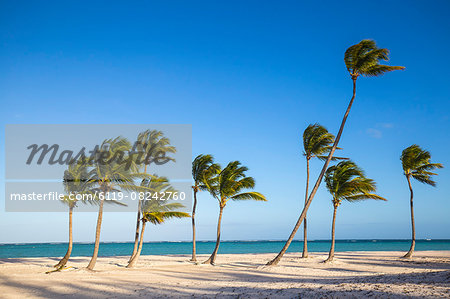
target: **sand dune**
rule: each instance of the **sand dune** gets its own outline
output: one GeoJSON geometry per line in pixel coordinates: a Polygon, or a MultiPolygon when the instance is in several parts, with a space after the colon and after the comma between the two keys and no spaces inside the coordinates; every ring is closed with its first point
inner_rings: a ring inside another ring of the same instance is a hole
{"type": "MultiPolygon", "coordinates": [[[[321,263],[326,257],[326,253],[312,253],[309,259],[300,259],[298,254],[287,254],[285,259],[278,266],[270,267],[262,266],[275,254],[237,254],[219,255],[216,266],[204,265],[195,265],[188,262],[188,256],[142,256],[136,269],[125,269],[127,257],[116,257],[100,258],[95,272],[82,269],[87,265],[89,258],[72,258],[68,265],[73,267],[65,271],[45,274],[57,262],[57,258],[34,258],[4,259],[0,260],[0,298],[32,297],[36,298],[61,297],[86,298],[90,297],[105,298],[139,297],[191,297],[270,298],[284,297],[293,298],[303,297],[310,298],[359,297],[450,297],[450,251],[419,251],[411,261],[398,258],[403,254],[399,252],[355,252],[337,253],[335,262],[328,264],[321,263]]],[[[207,259],[206,254],[199,259],[207,259]]]]}

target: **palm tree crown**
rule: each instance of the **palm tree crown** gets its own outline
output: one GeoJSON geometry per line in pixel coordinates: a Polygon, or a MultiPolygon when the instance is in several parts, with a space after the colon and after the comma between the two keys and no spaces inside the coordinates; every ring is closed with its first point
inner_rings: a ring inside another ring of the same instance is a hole
{"type": "Polygon", "coordinates": [[[217,181],[212,185],[210,185],[208,189],[213,196],[218,200],[221,206],[225,206],[229,200],[248,200],[267,201],[264,195],[258,192],[250,191],[243,191],[247,189],[253,189],[255,185],[255,181],[254,178],[246,176],[247,167],[241,165],[240,161],[232,161],[218,174],[217,181]]]}
{"type": "MultiPolygon", "coordinates": [[[[321,160],[326,160],[329,152],[330,151],[335,140],[333,134],[328,132],[328,130],[323,125],[317,124],[310,124],[305,130],[303,134],[303,145],[304,149],[303,154],[309,161],[312,158],[316,157],[321,160]]],[[[332,156],[332,160],[343,159],[347,158],[333,157],[332,156]]]]}
{"type": "MultiPolygon", "coordinates": [[[[151,198],[153,199],[144,200],[141,207],[142,211],[142,222],[149,222],[153,224],[162,224],[166,219],[173,218],[178,218],[187,217],[191,216],[187,213],[178,211],[186,207],[179,203],[170,203],[166,201],[161,200],[151,198]]],[[[176,192],[166,177],[160,177],[157,175],[153,174],[151,179],[145,179],[143,185],[148,189],[151,194],[162,194],[168,192],[176,192]]]]}
{"type": "MultiPolygon", "coordinates": [[[[138,134],[136,142],[136,154],[145,154],[140,158],[145,165],[145,171],[147,166],[147,165],[151,163],[153,159],[164,153],[164,158],[168,161],[175,161],[174,157],[165,156],[166,153],[176,153],[176,148],[170,144],[170,138],[164,137],[164,133],[162,131],[152,130],[147,130],[138,134]]],[[[138,164],[141,166],[141,163],[138,164]]]]}
{"type": "Polygon", "coordinates": [[[303,142],[304,150],[303,154],[308,159],[315,157],[322,159],[326,159],[326,156],[323,156],[328,152],[331,147],[330,145],[334,142],[334,135],[328,132],[326,128],[316,123],[317,124],[310,124],[305,130],[303,134],[303,142]]]}
{"type": "MultiPolygon", "coordinates": [[[[108,139],[104,141],[94,157],[94,166],[91,173],[91,179],[95,180],[99,186],[101,192],[110,192],[125,191],[144,192],[148,190],[144,187],[136,183],[135,179],[141,179],[148,178],[149,175],[139,172],[139,165],[132,159],[130,159],[131,163],[127,164],[120,160],[120,156],[125,153],[129,153],[131,146],[130,142],[126,138],[120,137],[112,139],[108,139]]],[[[124,157],[124,159],[131,158],[130,157],[124,157]]]]}
{"type": "Polygon", "coordinates": [[[192,163],[192,174],[194,182],[193,188],[195,192],[207,190],[207,186],[211,184],[210,180],[214,178],[214,175],[216,175],[220,169],[220,165],[215,163],[214,162],[214,158],[210,155],[203,155],[201,154],[196,157],[192,163]]]}
{"type": "MultiPolygon", "coordinates": [[[[64,196],[63,202],[70,207],[75,207],[78,200],[72,196],[71,198],[69,195],[86,194],[91,193],[91,190],[97,182],[91,179],[91,171],[89,171],[88,164],[80,160],[74,160],[69,164],[68,168],[64,172],[63,179],[63,183],[64,189],[68,195],[64,196]]],[[[89,203],[93,203],[91,200],[89,203]]]]}
{"type": "Polygon", "coordinates": [[[430,163],[431,156],[430,152],[427,151],[420,148],[418,145],[414,144],[403,150],[401,157],[402,165],[404,173],[407,177],[412,177],[418,181],[422,183],[428,184],[434,186],[437,184],[433,181],[432,176],[437,174],[430,171],[440,168],[444,166],[440,163],[430,163]]]}
{"type": "Polygon", "coordinates": [[[365,39],[347,49],[345,53],[344,59],[347,69],[351,75],[353,80],[357,79],[359,75],[368,76],[366,77],[383,75],[384,73],[396,70],[403,70],[404,66],[389,66],[380,64],[381,61],[389,61],[389,50],[384,48],[378,48],[374,40],[365,39]]]}
{"type": "Polygon", "coordinates": [[[326,171],[325,178],[326,187],[333,197],[333,204],[338,207],[344,199],[351,202],[368,199],[385,200],[386,199],[374,193],[376,190],[376,185],[374,181],[365,177],[363,170],[359,168],[353,161],[343,161],[334,166],[332,166],[326,171]]]}

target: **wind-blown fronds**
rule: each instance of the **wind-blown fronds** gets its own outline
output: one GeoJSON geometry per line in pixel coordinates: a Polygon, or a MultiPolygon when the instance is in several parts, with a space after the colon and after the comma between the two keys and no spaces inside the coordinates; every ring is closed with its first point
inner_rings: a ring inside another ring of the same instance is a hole
{"type": "Polygon", "coordinates": [[[146,179],[142,182],[142,186],[146,188],[148,193],[152,195],[152,196],[156,194],[156,197],[145,198],[142,202],[141,209],[141,213],[147,212],[151,209],[156,208],[155,203],[159,203],[164,202],[158,198],[163,195],[162,194],[170,192],[172,193],[177,191],[169,182],[168,178],[161,176],[161,177],[155,174],[153,174],[150,179],[146,179]]]}
{"type": "MultiPolygon", "coordinates": [[[[72,160],[68,167],[64,172],[63,178],[63,182],[64,190],[68,195],[64,196],[63,201],[66,204],[70,207],[75,207],[77,202],[80,201],[73,195],[93,195],[92,191],[96,183],[96,181],[91,178],[91,174],[89,168],[87,164],[80,161],[72,160]]],[[[96,200],[83,200],[89,197],[80,196],[84,204],[85,203],[92,203],[96,200]]]]}
{"type": "Polygon", "coordinates": [[[175,218],[181,218],[190,217],[190,214],[178,210],[185,208],[183,204],[177,203],[167,203],[160,201],[150,200],[144,205],[143,214],[142,220],[156,225],[164,223],[166,219],[175,218]]]}
{"type": "Polygon", "coordinates": [[[334,166],[329,167],[325,175],[325,180],[326,186],[333,198],[333,204],[337,206],[344,200],[351,201],[349,202],[370,199],[383,200],[387,199],[373,193],[376,191],[376,185],[374,181],[366,177],[362,169],[358,167],[355,163],[349,160],[350,161],[343,161],[334,166]]]}
{"type": "Polygon", "coordinates": [[[221,205],[225,205],[227,201],[231,199],[236,200],[251,200],[266,201],[265,196],[257,192],[249,192],[244,190],[253,189],[255,186],[255,182],[254,178],[246,176],[247,167],[241,165],[240,161],[232,161],[225,168],[221,170],[217,176],[216,183],[210,187],[209,192],[218,200],[221,205]]]}
{"type": "Polygon", "coordinates": [[[403,150],[401,157],[402,165],[405,176],[412,177],[418,181],[422,183],[427,184],[432,186],[436,186],[435,182],[431,177],[437,174],[429,170],[433,170],[443,168],[443,165],[440,163],[430,163],[431,156],[430,152],[427,151],[420,148],[418,145],[414,144],[403,150]]]}
{"type": "MultiPolygon", "coordinates": [[[[147,221],[153,224],[161,224],[167,219],[172,218],[176,218],[191,217],[188,213],[177,211],[186,207],[180,203],[170,203],[166,201],[152,198],[147,200],[143,200],[141,207],[142,211],[142,221],[147,221]]],[[[148,189],[151,194],[161,194],[167,192],[176,192],[176,189],[173,188],[166,177],[160,177],[156,175],[152,175],[152,179],[146,179],[144,183],[143,183],[148,189]]]]}
{"type": "Polygon", "coordinates": [[[265,196],[258,192],[245,192],[241,193],[231,197],[232,200],[250,200],[263,201],[267,201],[265,197],[265,196]]]}
{"type": "MultiPolygon", "coordinates": [[[[310,124],[305,130],[303,134],[303,144],[304,150],[303,155],[308,159],[316,157],[322,160],[326,160],[328,154],[331,149],[334,142],[334,135],[328,132],[326,128],[317,123],[315,124],[310,124]]],[[[332,157],[332,160],[347,159],[339,157],[332,157]]]]}
{"type": "Polygon", "coordinates": [[[214,179],[220,169],[220,165],[214,162],[212,155],[203,155],[201,154],[196,157],[192,163],[192,174],[194,182],[193,188],[197,191],[201,190],[203,191],[208,190],[209,186],[215,183],[214,179]]]}
{"type": "Polygon", "coordinates": [[[374,76],[379,76],[391,71],[406,69],[402,66],[389,66],[380,64],[381,61],[389,61],[389,50],[384,48],[378,48],[374,40],[366,39],[348,48],[345,53],[344,57],[344,61],[349,72],[354,80],[360,75],[369,77],[374,76]]]}
{"type": "Polygon", "coordinates": [[[139,133],[135,144],[135,152],[132,153],[134,157],[138,156],[141,158],[138,163],[139,168],[144,164],[146,166],[162,155],[164,155],[164,159],[175,162],[175,158],[170,156],[166,156],[167,153],[176,153],[176,148],[170,144],[170,138],[164,137],[164,133],[162,131],[154,130],[146,130],[146,131],[139,133]]]}

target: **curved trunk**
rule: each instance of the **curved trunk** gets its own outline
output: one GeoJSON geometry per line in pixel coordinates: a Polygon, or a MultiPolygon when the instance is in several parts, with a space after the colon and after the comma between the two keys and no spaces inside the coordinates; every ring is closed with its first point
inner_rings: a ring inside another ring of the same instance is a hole
{"type": "Polygon", "coordinates": [[[130,257],[129,262],[131,262],[131,261],[136,254],[138,248],[139,238],[140,220],[141,202],[140,198],[139,200],[138,198],[138,203],[137,220],[136,225],[135,238],[133,251],[130,257]]]}
{"type": "Polygon", "coordinates": [[[336,137],[334,143],[326,160],[319,176],[314,186],[302,212],[289,237],[284,246],[277,256],[271,261],[266,264],[268,265],[277,265],[289,247],[292,241],[302,222],[306,216],[307,211],[313,199],[324,176],[330,162],[336,149],[343,131],[345,124],[353,103],[356,95],[356,79],[353,79],[353,95],[348,106],[341,123],[340,128],[336,137]]]}
{"type": "Polygon", "coordinates": [[[197,261],[196,256],[196,240],[195,221],[195,217],[197,201],[197,197],[196,196],[197,192],[198,191],[194,190],[194,200],[192,214],[192,230],[193,234],[192,249],[192,256],[191,261],[195,262],[197,261]]]}
{"type": "Polygon", "coordinates": [[[415,224],[414,217],[413,198],[413,190],[411,185],[410,176],[407,176],[408,185],[410,190],[410,203],[411,217],[412,233],[412,237],[411,246],[408,252],[404,257],[407,258],[409,258],[413,256],[415,245],[415,224]]]}
{"type": "Polygon", "coordinates": [[[53,267],[55,267],[60,269],[64,267],[68,261],[70,257],[73,245],[73,235],[72,230],[73,224],[72,226],[73,208],[75,207],[71,206],[69,208],[69,239],[68,248],[66,253],[64,257],[60,260],[58,264],[53,267]]]}
{"type": "Polygon", "coordinates": [[[338,206],[334,205],[334,209],[332,223],[332,233],[331,246],[327,260],[324,261],[326,262],[330,262],[332,261],[334,257],[335,247],[335,225],[336,217],[337,207],[338,206]]]}
{"type": "MultiPolygon", "coordinates": [[[[303,248],[302,258],[306,258],[308,257],[307,242],[307,219],[305,215],[304,224],[304,236],[303,241],[304,239],[303,248]]],[[[309,158],[307,158],[307,177],[306,184],[305,201],[305,205],[306,205],[308,197],[309,179],[310,174],[309,173],[309,158]]]]}
{"type": "Polygon", "coordinates": [[[217,236],[216,245],[214,250],[210,257],[204,262],[202,263],[205,264],[209,263],[212,265],[216,264],[215,263],[215,259],[217,255],[218,250],[220,243],[221,226],[221,222],[224,206],[220,206],[220,210],[219,215],[217,229],[217,236]]]}
{"type": "Polygon", "coordinates": [[[99,244],[101,228],[102,221],[103,209],[104,199],[100,199],[98,215],[96,230],[95,242],[93,255],[86,269],[93,270],[94,268],[97,260],[99,248],[99,244]]]}
{"type": "MultiPolygon", "coordinates": [[[[128,262],[131,262],[137,251],[138,246],[139,234],[140,224],[141,218],[140,220],[141,205],[141,201],[142,200],[138,199],[138,207],[137,216],[136,227],[134,244],[133,251],[128,262]]],[[[145,164],[144,171],[145,175],[147,172],[147,164],[145,164]]],[[[141,181],[143,182],[146,180],[144,179],[141,181]]]]}
{"type": "Polygon", "coordinates": [[[146,223],[146,221],[143,221],[141,230],[140,234],[139,247],[136,253],[131,260],[127,266],[127,268],[131,268],[134,267],[138,260],[140,256],[143,246],[143,239],[146,223]]]}

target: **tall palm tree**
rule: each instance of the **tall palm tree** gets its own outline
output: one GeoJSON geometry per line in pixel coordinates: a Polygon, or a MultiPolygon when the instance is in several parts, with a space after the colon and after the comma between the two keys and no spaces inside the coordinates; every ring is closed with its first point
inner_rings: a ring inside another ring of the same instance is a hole
{"type": "MultiPolygon", "coordinates": [[[[113,139],[108,139],[103,142],[99,150],[95,152],[93,159],[88,163],[93,163],[91,174],[91,179],[95,181],[98,187],[92,190],[97,194],[99,208],[98,213],[95,238],[94,251],[91,259],[87,267],[90,271],[94,269],[98,256],[100,236],[103,213],[103,208],[105,200],[109,198],[109,194],[115,192],[129,191],[138,192],[146,191],[147,189],[135,184],[136,179],[141,179],[149,176],[138,172],[138,166],[133,162],[129,165],[122,163],[117,158],[131,150],[131,144],[126,138],[120,137],[113,139]]],[[[108,203],[113,201],[107,200],[108,203]]]]}
{"type": "Polygon", "coordinates": [[[332,201],[334,209],[333,211],[332,230],[332,237],[331,246],[328,258],[325,262],[329,262],[333,260],[334,256],[335,242],[335,225],[337,208],[342,202],[344,200],[351,202],[359,201],[369,199],[382,200],[386,201],[386,199],[374,193],[376,190],[376,185],[374,181],[365,177],[363,170],[357,166],[353,161],[342,161],[336,165],[329,167],[325,175],[325,180],[326,186],[332,197],[332,201]]]}
{"type": "MultiPolygon", "coordinates": [[[[160,154],[175,153],[176,151],[176,147],[170,145],[170,140],[166,137],[164,137],[164,133],[162,131],[154,130],[146,130],[146,131],[139,133],[135,144],[136,146],[134,155],[139,156],[143,163],[139,163],[138,167],[144,166],[144,173],[146,174],[148,170],[148,166],[151,160],[155,158],[160,154]]],[[[139,199],[138,202],[137,217],[136,224],[135,237],[133,251],[130,257],[129,262],[136,253],[138,248],[139,237],[139,233],[141,218],[141,202],[139,199]]],[[[171,157],[167,156],[165,157],[171,161],[176,161],[171,157]]]]}
{"type": "Polygon", "coordinates": [[[70,257],[72,251],[73,245],[72,222],[73,224],[73,209],[76,207],[79,200],[76,196],[80,196],[81,198],[85,194],[89,194],[91,188],[93,188],[95,181],[89,179],[89,175],[88,168],[87,164],[79,160],[77,161],[73,161],[69,164],[68,169],[64,172],[63,181],[64,188],[67,194],[64,196],[63,201],[69,208],[69,239],[68,248],[66,253],[62,259],[54,266],[55,268],[62,269],[67,263],[70,257]]]}
{"type": "MultiPolygon", "coordinates": [[[[131,268],[135,266],[140,256],[143,246],[143,239],[147,221],[155,225],[164,223],[166,219],[175,218],[179,218],[190,217],[190,214],[180,211],[185,206],[179,203],[171,203],[156,199],[149,200],[144,200],[141,205],[142,213],[142,225],[140,233],[140,237],[139,246],[136,254],[132,258],[126,268],[131,268]]],[[[171,186],[167,178],[153,175],[151,179],[145,179],[147,186],[152,194],[163,192],[172,192],[176,191],[171,186]]]]}
{"type": "Polygon", "coordinates": [[[379,64],[382,61],[387,61],[388,59],[389,49],[377,48],[375,41],[366,39],[348,48],[345,53],[344,57],[344,61],[353,83],[353,93],[343,118],[337,135],[319,176],[310,194],[306,204],[286,243],[278,255],[271,261],[266,264],[269,265],[274,265],[278,264],[284,254],[287,250],[302,222],[306,216],[307,211],[318,189],[339,142],[348,116],[354,101],[356,94],[356,81],[360,75],[368,77],[379,76],[391,71],[405,69],[401,66],[391,66],[379,64]]]}
{"type": "Polygon", "coordinates": [[[422,149],[417,145],[415,144],[408,147],[402,151],[401,160],[404,173],[407,180],[410,192],[410,206],[411,214],[412,236],[412,240],[410,249],[404,257],[408,258],[412,257],[415,246],[415,225],[413,203],[413,191],[411,183],[411,177],[422,183],[433,186],[437,186],[434,180],[433,182],[432,176],[437,174],[431,171],[444,167],[441,163],[430,163],[431,155],[428,151],[422,149]]]}
{"type": "Polygon", "coordinates": [[[194,198],[193,207],[191,216],[192,220],[193,243],[192,252],[192,256],[191,261],[196,262],[196,239],[195,218],[197,202],[197,192],[207,190],[207,185],[213,184],[209,181],[216,175],[220,168],[219,164],[215,164],[212,155],[198,155],[192,163],[192,174],[194,182],[194,185],[192,186],[194,198]]]}
{"type": "Polygon", "coordinates": [[[238,200],[246,200],[267,201],[264,195],[258,192],[252,191],[245,191],[254,188],[255,184],[254,178],[250,177],[245,174],[248,169],[247,167],[241,165],[240,161],[232,161],[225,168],[220,171],[212,185],[207,186],[208,190],[219,203],[219,213],[217,229],[217,236],[215,248],[210,257],[203,263],[205,264],[209,263],[214,265],[220,243],[221,227],[222,214],[225,207],[229,200],[237,201],[238,200]]]}
{"type": "MultiPolygon", "coordinates": [[[[305,205],[306,205],[308,197],[310,170],[309,163],[312,158],[317,158],[321,160],[326,160],[327,156],[325,155],[329,152],[334,141],[334,135],[328,132],[326,128],[317,123],[315,124],[310,124],[305,130],[303,134],[303,144],[304,150],[303,154],[306,158],[307,172],[306,186],[305,199],[305,205]]],[[[304,238],[302,258],[308,258],[307,239],[307,219],[305,215],[304,224],[304,238]]],[[[338,157],[333,157],[332,160],[341,159],[345,159],[338,157]]]]}

